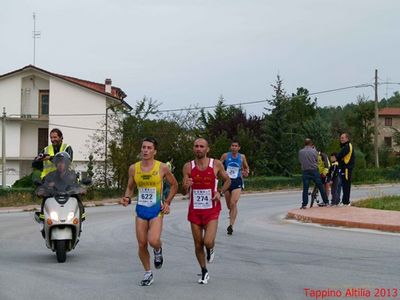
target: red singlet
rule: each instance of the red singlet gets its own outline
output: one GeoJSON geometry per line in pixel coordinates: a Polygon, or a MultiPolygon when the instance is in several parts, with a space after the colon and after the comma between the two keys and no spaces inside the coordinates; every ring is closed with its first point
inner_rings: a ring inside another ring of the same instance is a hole
{"type": "Polygon", "coordinates": [[[214,159],[209,159],[209,166],[204,170],[199,170],[196,165],[195,161],[191,161],[191,177],[193,181],[190,191],[190,198],[188,214],[188,221],[201,226],[207,225],[210,220],[218,219],[221,208],[221,202],[212,200],[217,190],[218,181],[214,172],[214,159]]]}

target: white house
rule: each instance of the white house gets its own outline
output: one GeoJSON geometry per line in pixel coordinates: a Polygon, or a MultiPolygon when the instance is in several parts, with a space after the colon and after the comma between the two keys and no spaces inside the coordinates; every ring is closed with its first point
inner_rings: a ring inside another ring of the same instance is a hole
{"type": "MultiPolygon", "coordinates": [[[[95,129],[104,129],[104,122],[107,107],[120,104],[128,109],[132,109],[123,99],[127,96],[120,88],[111,86],[111,79],[106,79],[104,84],[84,80],[50,72],[32,65],[28,65],[20,69],[0,75],[0,110],[5,109],[6,113],[6,184],[12,184],[18,179],[31,173],[31,163],[33,159],[43,148],[49,144],[49,131],[53,128],[59,128],[63,133],[65,142],[71,145],[74,152],[74,164],[83,172],[91,150],[87,143],[95,129]]],[[[2,140],[0,130],[0,148],[2,140]]]]}

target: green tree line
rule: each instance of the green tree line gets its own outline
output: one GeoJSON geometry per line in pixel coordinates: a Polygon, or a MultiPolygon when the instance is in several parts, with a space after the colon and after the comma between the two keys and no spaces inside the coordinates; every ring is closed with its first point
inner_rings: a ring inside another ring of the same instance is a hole
{"type": "MultiPolygon", "coordinates": [[[[117,114],[111,117],[109,134],[112,138],[108,145],[108,175],[111,184],[120,187],[126,187],[129,165],[139,160],[141,141],[145,136],[154,136],[160,144],[156,159],[163,161],[173,159],[175,174],[180,179],[183,164],[193,158],[192,145],[195,138],[204,137],[209,141],[211,150],[210,156],[218,158],[228,150],[232,139],[240,140],[241,152],[247,156],[252,176],[291,176],[300,172],[298,160],[298,150],[303,147],[303,142],[306,137],[311,138],[319,150],[328,153],[340,150],[339,135],[344,132],[348,132],[357,152],[357,164],[364,168],[373,165],[373,135],[374,102],[360,95],[354,103],[341,106],[317,107],[317,98],[311,98],[307,89],[302,87],[290,94],[285,91],[282,79],[278,76],[276,82],[272,86],[272,96],[266,100],[262,115],[248,115],[242,107],[226,105],[223,96],[219,96],[215,108],[211,111],[192,107],[179,113],[159,113],[160,103],[145,97],[137,102],[134,110],[125,115],[117,114]]],[[[100,132],[93,137],[95,157],[101,158],[104,153],[104,133],[100,132]]],[[[396,91],[392,97],[380,100],[379,107],[400,107],[400,94],[396,91]]],[[[381,160],[384,167],[397,162],[397,158],[391,154],[391,150],[381,146],[381,160]]],[[[104,169],[95,175],[101,185],[104,169]]]]}

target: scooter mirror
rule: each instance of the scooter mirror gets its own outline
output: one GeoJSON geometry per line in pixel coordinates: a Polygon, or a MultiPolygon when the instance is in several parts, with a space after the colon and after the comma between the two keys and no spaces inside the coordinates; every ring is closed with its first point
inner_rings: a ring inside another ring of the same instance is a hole
{"type": "Polygon", "coordinates": [[[83,179],[82,178],[81,183],[84,185],[90,185],[92,183],[92,179],[89,177],[87,177],[83,179]]]}
{"type": "Polygon", "coordinates": [[[42,180],[38,179],[35,179],[33,182],[33,184],[37,187],[41,186],[43,184],[42,180]]]}

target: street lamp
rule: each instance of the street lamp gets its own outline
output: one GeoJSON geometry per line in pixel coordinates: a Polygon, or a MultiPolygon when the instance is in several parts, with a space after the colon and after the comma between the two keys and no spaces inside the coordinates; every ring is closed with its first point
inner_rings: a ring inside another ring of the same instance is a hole
{"type": "Polygon", "coordinates": [[[115,107],[123,104],[123,102],[121,102],[116,104],[108,106],[106,109],[105,120],[105,157],[104,161],[105,165],[104,168],[105,172],[104,177],[104,181],[105,187],[108,187],[107,175],[108,169],[107,163],[108,151],[108,111],[111,109],[114,113],[114,109],[115,107]]]}

